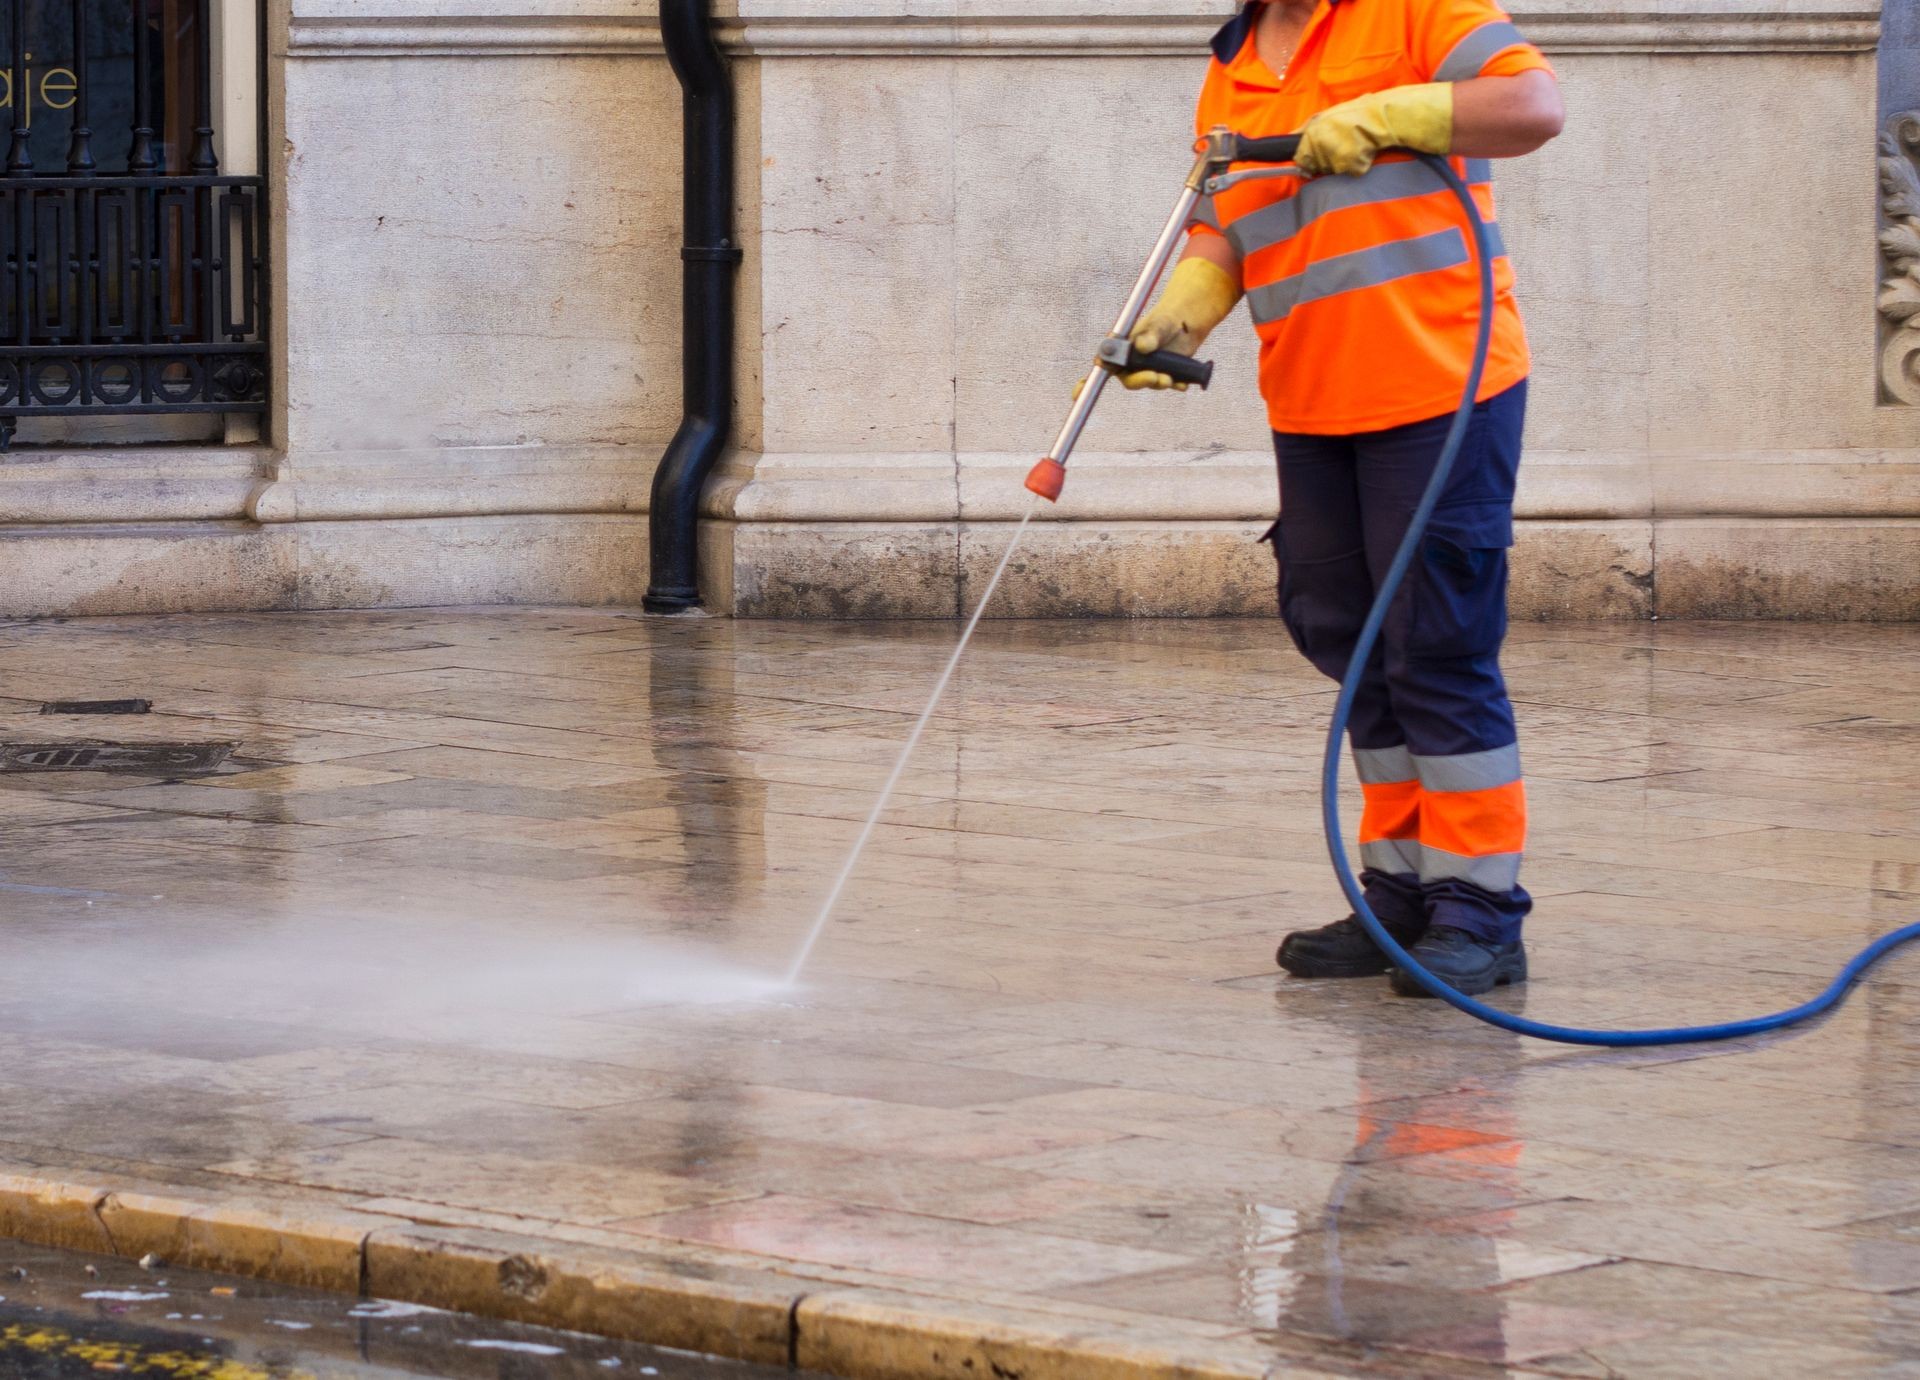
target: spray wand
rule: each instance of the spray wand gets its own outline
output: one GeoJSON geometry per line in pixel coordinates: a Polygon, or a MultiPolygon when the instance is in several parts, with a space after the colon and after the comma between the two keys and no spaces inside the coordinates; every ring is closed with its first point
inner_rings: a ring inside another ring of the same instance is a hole
{"type": "MultiPolygon", "coordinates": [[[[1077,397],[1053,448],[1030,471],[1025,486],[1039,498],[1057,502],[1064,486],[1067,464],[1111,376],[1144,368],[1205,389],[1211,381],[1214,365],[1169,351],[1142,353],[1132,346],[1130,336],[1181,241],[1201,197],[1248,176],[1305,176],[1293,167],[1234,174],[1229,170],[1235,162],[1281,163],[1292,158],[1299,142],[1295,135],[1254,141],[1217,127],[1202,141],[1199,156],[1176,204],[1109,335],[1100,344],[1091,376],[1077,397]]],[[[785,977],[789,985],[798,981],[878,825],[1034,515],[1037,499],[1028,505],[898,757],[785,977]]]]}
{"type": "Polygon", "coordinates": [[[1030,470],[1025,487],[1050,503],[1058,500],[1065,484],[1066,466],[1111,376],[1145,369],[1206,390],[1212,378],[1213,364],[1170,351],[1140,352],[1131,344],[1131,335],[1187,231],[1200,199],[1245,179],[1307,176],[1295,166],[1279,166],[1232,172],[1233,164],[1288,164],[1298,150],[1299,136],[1250,139],[1217,126],[1201,142],[1199,154],[1180,196],[1111,331],[1098,347],[1094,369],[1077,398],[1051,450],[1030,470]]]}

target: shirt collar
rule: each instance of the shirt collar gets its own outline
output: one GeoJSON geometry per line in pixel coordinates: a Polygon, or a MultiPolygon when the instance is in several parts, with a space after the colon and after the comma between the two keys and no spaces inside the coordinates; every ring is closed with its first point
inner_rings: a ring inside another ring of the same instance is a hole
{"type": "Polygon", "coordinates": [[[1249,3],[1243,5],[1237,15],[1217,32],[1211,41],[1212,52],[1217,60],[1224,65],[1232,62],[1250,39],[1258,12],[1257,5],[1249,3]]]}
{"type": "MultiPolygon", "coordinates": [[[[1240,54],[1250,40],[1261,9],[1260,0],[1246,0],[1235,17],[1219,30],[1211,41],[1212,53],[1224,65],[1230,63],[1240,54]]],[[[1345,3],[1353,3],[1355,0],[1325,0],[1331,10],[1345,3]]]]}

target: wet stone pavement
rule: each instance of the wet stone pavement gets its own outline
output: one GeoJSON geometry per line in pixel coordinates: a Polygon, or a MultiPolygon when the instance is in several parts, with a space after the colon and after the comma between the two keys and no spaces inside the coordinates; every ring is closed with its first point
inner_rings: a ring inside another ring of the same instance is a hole
{"type": "Polygon", "coordinates": [[[153,1263],[149,1268],[108,1256],[56,1251],[0,1240],[0,1374],[11,1380],[56,1380],[117,1374],[144,1375],[157,1380],[410,1380],[414,1377],[455,1377],[462,1380],[626,1380],[786,1380],[792,1373],[546,1329],[485,1320],[394,1301],[353,1298],[153,1263]]]}
{"type": "MultiPolygon", "coordinates": [[[[778,984],[949,648],[950,624],[779,624],[495,610],[0,623],[0,1172],[88,1172],[617,1250],[671,1244],[835,1289],[870,1287],[1188,1343],[1257,1346],[1343,1374],[1920,1376],[1920,955],[1893,959],[1819,1029],[1755,1045],[1595,1053],[1524,1042],[1373,982],[1299,985],[1271,968],[1280,933],[1344,914],[1315,829],[1316,750],[1333,697],[1269,622],[987,624],[801,984],[778,984]],[[193,745],[222,759],[187,772],[46,752],[100,743],[193,745]],[[41,715],[44,700],[150,698],[140,716],[41,715]]],[[[1533,799],[1534,982],[1499,1002],[1569,1024],[1637,1026],[1739,1017],[1805,1000],[1865,941],[1920,915],[1920,628],[1864,626],[1524,625],[1509,654],[1533,799]]]]}

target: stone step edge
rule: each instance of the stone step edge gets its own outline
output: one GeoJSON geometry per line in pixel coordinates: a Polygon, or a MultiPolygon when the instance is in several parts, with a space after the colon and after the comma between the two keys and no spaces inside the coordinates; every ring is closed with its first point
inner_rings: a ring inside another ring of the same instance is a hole
{"type": "Polygon", "coordinates": [[[631,1252],[483,1229],[430,1226],[379,1213],[254,1198],[242,1202],[188,1196],[177,1186],[122,1181],[118,1175],[79,1180],[0,1172],[0,1235],[35,1245],[136,1259],[152,1254],[173,1265],[550,1327],[859,1380],[979,1380],[986,1376],[1017,1376],[1024,1380],[1335,1380],[1337,1373],[1301,1360],[1276,1358],[1274,1347],[1242,1334],[1184,1339],[1179,1348],[1128,1336],[1099,1320],[981,1305],[878,1288],[819,1281],[707,1259],[697,1248],[638,1242],[631,1252]]]}

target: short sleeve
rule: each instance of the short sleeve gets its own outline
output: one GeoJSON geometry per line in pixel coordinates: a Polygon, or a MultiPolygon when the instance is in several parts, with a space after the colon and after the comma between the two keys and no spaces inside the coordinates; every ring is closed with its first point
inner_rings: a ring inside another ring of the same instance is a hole
{"type": "Polygon", "coordinates": [[[1197,205],[1194,212],[1187,225],[1187,230],[1193,234],[1207,234],[1224,238],[1224,233],[1219,223],[1217,210],[1211,197],[1203,196],[1197,205]]]}
{"type": "Polygon", "coordinates": [[[1418,13],[1415,25],[1415,60],[1427,80],[1445,82],[1469,80],[1477,77],[1510,76],[1533,70],[1552,72],[1551,65],[1498,5],[1489,0],[1412,0],[1418,13]]]}

